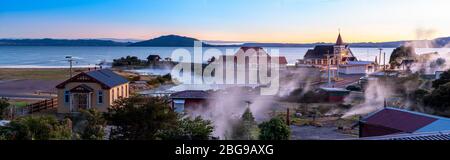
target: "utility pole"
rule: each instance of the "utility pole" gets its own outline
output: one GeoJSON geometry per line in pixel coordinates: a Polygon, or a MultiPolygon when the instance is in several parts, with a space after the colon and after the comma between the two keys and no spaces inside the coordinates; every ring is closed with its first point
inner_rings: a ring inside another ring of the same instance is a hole
{"type": "Polygon", "coordinates": [[[386,58],[385,55],[386,57],[386,52],[384,52],[383,59],[383,68],[384,72],[386,69],[386,65],[385,60],[386,62],[386,58]]]}
{"type": "Polygon", "coordinates": [[[327,65],[328,79],[328,87],[332,86],[331,85],[330,69],[330,59],[329,61],[330,57],[329,51],[328,50],[326,55],[327,57],[327,65]]]}
{"type": "Polygon", "coordinates": [[[336,56],[336,53],[334,53],[334,56],[336,68],[336,80],[339,80],[339,69],[340,59],[340,55],[336,56]]]}
{"type": "MultiPolygon", "coordinates": [[[[380,53],[379,51],[379,62],[381,65],[381,58],[382,50],[384,49],[380,48],[379,49],[380,53]]],[[[380,69],[379,67],[378,69],[380,69]]]]}
{"type": "Polygon", "coordinates": [[[69,70],[70,74],[70,78],[72,78],[72,68],[73,62],[74,60],[72,56],[67,56],[64,58],[66,58],[70,65],[69,70]]]}

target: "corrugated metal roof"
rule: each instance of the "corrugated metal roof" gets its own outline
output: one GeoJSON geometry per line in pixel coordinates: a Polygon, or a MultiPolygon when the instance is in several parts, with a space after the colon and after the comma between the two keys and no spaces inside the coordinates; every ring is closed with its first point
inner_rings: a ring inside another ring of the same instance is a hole
{"type": "Polygon", "coordinates": [[[371,137],[360,138],[359,140],[450,140],[450,131],[444,131],[440,132],[433,132],[421,133],[399,134],[383,136],[371,137]]]}
{"type": "Polygon", "coordinates": [[[112,70],[108,69],[103,69],[101,70],[96,70],[88,72],[86,72],[86,74],[104,84],[108,86],[109,87],[114,87],[128,82],[128,80],[121,76],[113,72],[112,70]]]}
{"type": "Polygon", "coordinates": [[[438,118],[434,116],[424,114],[410,111],[387,107],[382,110],[375,113],[363,119],[362,122],[366,124],[381,126],[398,130],[409,133],[412,133],[438,120],[438,118]]]}

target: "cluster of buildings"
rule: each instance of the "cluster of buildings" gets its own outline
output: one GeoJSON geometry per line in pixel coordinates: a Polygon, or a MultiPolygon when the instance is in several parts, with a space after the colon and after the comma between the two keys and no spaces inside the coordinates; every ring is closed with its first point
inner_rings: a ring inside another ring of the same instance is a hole
{"type": "Polygon", "coordinates": [[[313,48],[308,50],[302,59],[297,60],[296,65],[306,67],[310,66],[322,68],[324,70],[330,71],[333,76],[339,74],[365,74],[370,73],[375,71],[375,65],[378,65],[374,62],[368,61],[359,61],[354,55],[348,44],[344,43],[341,34],[339,34],[335,44],[331,45],[318,45],[313,48]]]}
{"type": "MultiPolygon", "coordinates": [[[[360,139],[371,140],[450,140],[450,119],[407,110],[390,107],[386,107],[359,119],[359,135],[360,139]]],[[[128,98],[130,95],[130,82],[125,78],[109,69],[101,69],[81,73],[63,82],[56,86],[58,90],[58,113],[71,113],[86,109],[94,108],[102,112],[106,112],[113,104],[115,100],[122,98],[128,98]]],[[[355,57],[348,45],[344,43],[340,34],[339,35],[335,45],[320,45],[308,50],[303,59],[297,61],[297,66],[304,67],[317,67],[330,72],[331,69],[336,74],[366,74],[372,72],[376,69],[376,62],[360,61],[355,57]]],[[[248,71],[254,69],[259,70],[261,60],[266,60],[270,63],[273,59],[277,59],[281,70],[286,69],[287,61],[285,57],[281,56],[270,56],[262,47],[242,47],[235,55],[218,57],[218,61],[224,61],[223,65],[232,64],[233,70],[245,70],[247,74],[246,77],[248,83],[248,71]],[[225,60],[233,60],[233,63],[225,63],[225,60]],[[245,57],[245,60],[238,60],[238,57],[245,57]],[[257,61],[250,60],[252,58],[257,61]]],[[[170,94],[171,106],[176,112],[185,112],[191,109],[206,109],[211,101],[211,92],[202,90],[186,90],[170,94]]],[[[351,92],[345,89],[332,87],[334,88],[321,88],[320,92],[327,96],[327,100],[331,102],[338,102],[343,101],[344,97],[351,92]]],[[[159,61],[160,56],[150,56],[149,60],[159,61]]],[[[241,101],[245,102],[245,96],[241,101]]]]}

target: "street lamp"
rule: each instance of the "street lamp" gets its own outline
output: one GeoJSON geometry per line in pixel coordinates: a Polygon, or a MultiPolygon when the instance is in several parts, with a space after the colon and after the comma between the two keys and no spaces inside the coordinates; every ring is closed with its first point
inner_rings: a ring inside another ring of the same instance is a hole
{"type": "Polygon", "coordinates": [[[72,64],[74,60],[72,56],[67,56],[65,57],[70,64],[69,70],[70,74],[70,78],[72,78],[72,64]]]}

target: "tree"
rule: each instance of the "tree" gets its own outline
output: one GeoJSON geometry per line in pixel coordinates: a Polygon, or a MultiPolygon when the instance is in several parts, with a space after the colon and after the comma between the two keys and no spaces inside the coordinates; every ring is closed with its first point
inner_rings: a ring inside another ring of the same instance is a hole
{"type": "Polygon", "coordinates": [[[423,104],[424,98],[430,93],[426,90],[422,89],[418,89],[414,91],[412,99],[416,104],[423,104]]]}
{"type": "Polygon", "coordinates": [[[432,87],[436,89],[440,87],[439,86],[447,83],[450,82],[450,70],[448,70],[444,72],[440,75],[440,78],[434,81],[433,80],[432,87]]]}
{"type": "Polygon", "coordinates": [[[5,127],[1,128],[0,135],[3,135],[4,138],[12,140],[68,140],[72,138],[72,132],[69,126],[70,121],[66,120],[61,122],[52,116],[27,116],[14,120],[5,127]]]}
{"type": "Polygon", "coordinates": [[[171,140],[206,140],[210,139],[211,136],[214,129],[210,120],[204,120],[200,117],[191,118],[189,117],[184,118],[180,116],[179,115],[178,126],[168,130],[164,131],[166,132],[161,132],[160,137],[162,137],[162,139],[171,140]]]}
{"type": "Polygon", "coordinates": [[[6,114],[7,108],[8,108],[10,104],[8,103],[8,99],[4,98],[0,98],[0,120],[4,119],[5,118],[4,115],[6,114]]]}
{"type": "Polygon", "coordinates": [[[403,46],[402,44],[402,46],[395,48],[390,57],[389,63],[390,63],[392,67],[399,67],[403,60],[408,59],[413,59],[417,57],[416,53],[414,48],[410,46],[403,46]]]}
{"type": "Polygon", "coordinates": [[[256,122],[249,108],[247,108],[240,119],[237,121],[233,127],[232,131],[231,136],[230,138],[234,140],[256,140],[258,137],[258,127],[256,122]]]}
{"type": "Polygon", "coordinates": [[[81,138],[85,140],[100,140],[104,139],[105,135],[106,121],[103,116],[103,114],[94,109],[90,109],[88,110],[83,110],[81,111],[83,119],[86,121],[83,128],[83,132],[81,134],[81,138]]]}
{"type": "Polygon", "coordinates": [[[260,131],[259,139],[262,140],[288,140],[290,136],[290,128],[284,123],[282,119],[278,118],[272,118],[270,121],[266,122],[264,122],[259,125],[260,131]]]}
{"type": "Polygon", "coordinates": [[[177,114],[172,111],[167,100],[159,97],[153,97],[149,98],[145,97],[136,96],[125,99],[121,99],[115,102],[113,106],[110,108],[106,118],[110,124],[114,126],[111,130],[110,139],[127,140],[150,140],[161,139],[160,133],[177,127],[177,114]]]}
{"type": "Polygon", "coordinates": [[[449,109],[450,105],[450,100],[449,102],[450,96],[450,83],[447,83],[443,85],[438,86],[440,87],[432,91],[430,95],[425,96],[424,100],[424,104],[429,107],[440,111],[445,111],[449,109]]]}

